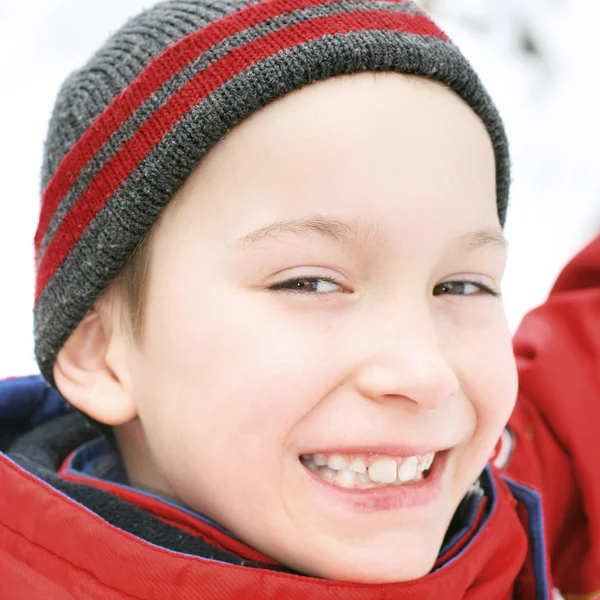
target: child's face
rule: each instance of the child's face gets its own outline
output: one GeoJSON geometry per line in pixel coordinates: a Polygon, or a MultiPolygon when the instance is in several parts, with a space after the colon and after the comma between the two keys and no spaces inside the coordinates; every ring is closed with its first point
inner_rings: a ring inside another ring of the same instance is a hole
{"type": "Polygon", "coordinates": [[[494,156],[484,126],[460,99],[441,86],[392,74],[365,74],[322,82],[288,96],[245,121],[214,149],[180,192],[177,205],[167,209],[154,237],[143,340],[130,354],[132,389],[154,463],[172,495],[223,525],[249,544],[301,572],[328,578],[367,582],[409,581],[429,572],[456,507],[481,472],[512,409],[516,393],[515,368],[502,300],[480,289],[480,285],[498,291],[506,259],[495,201],[494,156]],[[308,468],[299,457],[336,454],[365,467],[378,462],[371,474],[385,480],[396,467],[389,460],[405,464],[404,475],[415,475],[410,455],[421,455],[437,450],[429,477],[400,486],[368,483],[370,477],[308,468]]]}

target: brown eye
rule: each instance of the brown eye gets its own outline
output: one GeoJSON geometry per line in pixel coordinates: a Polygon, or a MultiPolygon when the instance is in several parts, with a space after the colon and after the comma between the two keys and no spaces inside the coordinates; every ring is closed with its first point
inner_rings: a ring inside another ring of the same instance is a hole
{"type": "Polygon", "coordinates": [[[340,287],[332,278],[300,278],[292,279],[276,284],[269,289],[287,291],[298,293],[318,295],[327,294],[334,292],[339,291],[340,287]]]}
{"type": "Polygon", "coordinates": [[[293,289],[304,292],[315,292],[319,291],[318,289],[319,281],[317,280],[304,279],[300,279],[293,282],[293,289]]]}

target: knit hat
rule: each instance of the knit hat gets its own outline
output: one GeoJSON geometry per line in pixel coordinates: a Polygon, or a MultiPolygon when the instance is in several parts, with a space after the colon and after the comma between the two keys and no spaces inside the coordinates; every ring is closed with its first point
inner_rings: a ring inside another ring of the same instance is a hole
{"type": "Polygon", "coordinates": [[[51,384],[55,356],[104,289],[108,286],[172,197],[208,151],[239,122],[280,96],[317,80],[360,71],[392,71],[423,76],[441,82],[462,97],[485,124],[495,151],[498,217],[504,225],[509,187],[508,145],[500,116],[473,69],[458,49],[419,6],[404,0],[174,0],[159,4],[135,18],[112,36],[84,67],[67,78],[58,96],[49,128],[42,171],[42,205],[35,241],[37,274],[34,316],[35,352],[42,374],[51,384]]]}

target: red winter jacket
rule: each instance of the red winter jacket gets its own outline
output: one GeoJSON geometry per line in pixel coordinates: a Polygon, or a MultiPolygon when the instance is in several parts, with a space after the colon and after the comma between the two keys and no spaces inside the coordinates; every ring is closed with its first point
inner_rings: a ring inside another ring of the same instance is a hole
{"type": "Polygon", "coordinates": [[[556,586],[566,599],[600,598],[600,237],[565,268],[546,303],[525,319],[514,341],[520,374],[520,396],[493,463],[481,476],[482,493],[467,496],[434,571],[419,581],[389,585],[357,585],[302,576],[272,562],[200,515],[97,475],[111,466],[98,451],[103,443],[40,378],[15,379],[0,383],[0,467],[0,599],[129,599],[269,599],[308,598],[318,600],[459,600],[550,599],[556,586]]]}

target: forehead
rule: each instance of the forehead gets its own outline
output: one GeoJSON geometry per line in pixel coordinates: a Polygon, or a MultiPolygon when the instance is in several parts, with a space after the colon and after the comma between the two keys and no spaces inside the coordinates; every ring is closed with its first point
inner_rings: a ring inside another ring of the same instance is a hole
{"type": "Polygon", "coordinates": [[[181,195],[190,197],[191,210],[204,212],[214,225],[227,225],[233,237],[238,238],[273,222],[323,213],[347,220],[380,222],[387,226],[421,227],[424,223],[456,229],[487,229],[498,225],[495,195],[495,169],[492,145],[482,122],[460,98],[443,86],[423,79],[391,73],[364,73],[319,82],[292,93],[266,107],[239,125],[214,148],[183,188],[181,195]]]}

